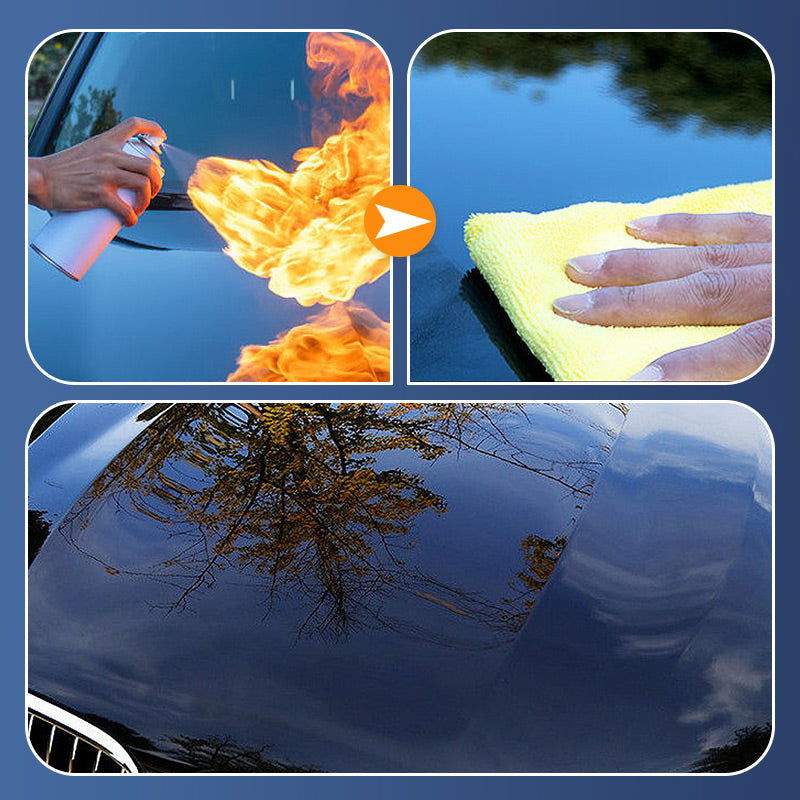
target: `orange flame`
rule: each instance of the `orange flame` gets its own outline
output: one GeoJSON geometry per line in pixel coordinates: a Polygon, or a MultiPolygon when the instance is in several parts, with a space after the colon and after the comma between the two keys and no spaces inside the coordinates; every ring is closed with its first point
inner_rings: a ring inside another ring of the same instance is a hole
{"type": "Polygon", "coordinates": [[[388,382],[390,378],[390,326],[367,308],[355,303],[334,305],[313,316],[304,324],[291,329],[266,346],[249,345],[242,348],[238,362],[239,368],[226,380],[236,382],[388,382]]]}
{"type": "Polygon", "coordinates": [[[389,184],[390,166],[390,85],[387,61],[375,45],[338,33],[309,33],[306,44],[307,64],[313,70],[312,91],[316,102],[312,117],[312,146],[302,148],[293,155],[299,166],[290,174],[267,160],[244,161],[212,157],[199,161],[189,182],[189,194],[196,208],[209,220],[229,244],[225,252],[242,268],[269,280],[269,288],[281,297],[294,298],[303,306],[349,300],[359,286],[377,279],[389,269],[389,258],[373,248],[364,231],[363,216],[369,199],[389,184]]]}

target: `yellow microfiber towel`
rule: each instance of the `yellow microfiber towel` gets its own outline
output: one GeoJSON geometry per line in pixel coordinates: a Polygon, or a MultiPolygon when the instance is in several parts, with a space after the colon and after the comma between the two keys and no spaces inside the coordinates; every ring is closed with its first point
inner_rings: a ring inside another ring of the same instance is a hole
{"type": "Polygon", "coordinates": [[[727,213],[745,211],[772,215],[772,180],[698,190],[678,196],[657,199],[647,203],[588,202],[553,211],[536,214],[522,212],[474,214],[465,223],[465,238],[471,257],[497,297],[523,340],[556,381],[623,381],[660,356],[671,351],[712,340],[735,330],[737,326],[610,327],[585,324],[558,316],[551,310],[554,299],[590,289],[569,279],[565,272],[566,260],[579,255],[600,253],[618,249],[672,246],[645,242],[628,235],[624,224],[640,217],[680,212],[697,213],[727,213]]]}

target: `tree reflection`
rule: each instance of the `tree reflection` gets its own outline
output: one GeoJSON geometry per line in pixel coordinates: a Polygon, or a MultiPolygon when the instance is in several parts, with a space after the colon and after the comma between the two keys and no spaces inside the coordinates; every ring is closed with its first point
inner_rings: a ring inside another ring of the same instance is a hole
{"type": "Polygon", "coordinates": [[[751,766],[761,757],[768,747],[772,733],[772,724],[768,722],[762,725],[755,725],[736,730],[731,741],[722,746],[710,748],[705,751],[703,757],[693,764],[692,772],[705,772],[728,773],[741,771],[751,766]]]}
{"type": "Polygon", "coordinates": [[[594,33],[456,32],[438,36],[425,45],[419,56],[420,67],[452,63],[463,68],[478,66],[509,76],[553,78],[569,66],[605,63],[615,67],[615,87],[647,119],[667,128],[673,128],[689,117],[699,119],[703,131],[718,129],[754,133],[770,129],[772,114],[772,76],[767,58],[758,45],[742,35],[719,32],[649,33],[594,33]]]}
{"type": "Polygon", "coordinates": [[[205,737],[179,736],[160,737],[154,741],[118,721],[95,714],[85,714],[84,718],[112,736],[130,752],[141,769],[148,772],[226,772],[230,773],[273,772],[319,772],[317,768],[308,765],[296,764],[276,756],[269,757],[270,745],[252,747],[239,742],[230,735],[212,735],[205,737]]]}
{"type": "Polygon", "coordinates": [[[521,628],[531,611],[538,595],[544,588],[551,576],[566,547],[568,536],[559,535],[552,539],[534,535],[528,535],[521,541],[523,568],[517,573],[515,581],[509,582],[515,593],[503,601],[512,609],[513,624],[517,629],[521,628]]]}
{"type": "Polygon", "coordinates": [[[44,542],[50,534],[51,530],[50,522],[46,516],[46,512],[40,510],[28,509],[28,567],[30,567],[44,542]]]}
{"type": "Polygon", "coordinates": [[[422,515],[447,513],[446,499],[427,488],[421,474],[408,467],[416,459],[433,462],[446,454],[467,451],[542,476],[563,486],[579,509],[589,495],[618,428],[610,426],[596,459],[544,457],[521,432],[531,427],[524,406],[508,404],[241,404],[231,405],[190,404],[167,408],[100,474],[62,523],[61,530],[83,553],[101,562],[110,575],[135,574],[163,581],[175,589],[166,611],[185,609],[193,595],[214,585],[221,570],[231,566],[257,576],[267,615],[281,600],[303,598],[308,611],[297,635],[337,638],[363,626],[378,625],[436,642],[438,633],[393,611],[389,599],[399,595],[411,596],[468,620],[485,634],[479,642],[447,640],[449,646],[494,646],[517,633],[564,550],[566,535],[522,537],[523,569],[516,574],[512,596],[495,600],[425,573],[406,559],[422,529],[414,524],[422,515]],[[80,536],[98,510],[108,504],[165,527],[175,552],[160,564],[138,573],[105,562],[81,547],[80,536]]]}
{"type": "Polygon", "coordinates": [[[316,768],[297,765],[276,759],[271,759],[266,756],[267,747],[249,748],[236,743],[231,737],[212,737],[208,738],[186,737],[170,737],[171,748],[166,752],[170,758],[175,758],[195,772],[260,773],[291,772],[320,772],[316,768]]]}
{"type": "Polygon", "coordinates": [[[122,121],[122,113],[115,106],[116,88],[100,89],[88,85],[86,91],[76,97],[72,104],[68,115],[64,117],[59,133],[55,140],[55,150],[61,150],[75,145],[110,129],[122,121]]]}

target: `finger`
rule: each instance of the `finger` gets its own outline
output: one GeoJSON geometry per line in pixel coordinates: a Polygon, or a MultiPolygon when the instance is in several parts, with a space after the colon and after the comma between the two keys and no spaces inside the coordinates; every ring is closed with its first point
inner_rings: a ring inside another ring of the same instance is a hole
{"type": "Polygon", "coordinates": [[[127,139],[136,134],[142,134],[151,135],[166,139],[166,134],[159,124],[151,120],[138,117],[130,117],[123,121],[113,129],[122,138],[127,139]]]}
{"type": "Polygon", "coordinates": [[[119,182],[119,186],[129,188],[135,192],[136,198],[133,208],[137,215],[142,213],[149,205],[151,198],[151,185],[149,179],[145,176],[138,173],[123,172],[119,174],[123,176],[119,182]]]}
{"type": "Polygon", "coordinates": [[[626,326],[740,324],[770,316],[772,302],[771,283],[772,267],[768,264],[737,268],[706,270],[681,278],[635,286],[607,287],[558,299],[553,303],[554,311],[560,315],[587,324],[626,326]]]}
{"type": "Polygon", "coordinates": [[[150,195],[155,196],[161,189],[164,172],[163,168],[155,160],[129,155],[124,153],[120,153],[118,158],[116,164],[120,169],[145,176],[150,181],[150,195]]]}
{"type": "Polygon", "coordinates": [[[772,217],[748,212],[728,214],[667,214],[659,216],[643,217],[627,223],[626,228],[629,234],[637,238],[654,242],[690,245],[734,244],[752,242],[768,242],[772,240],[772,217]]]}
{"type": "Polygon", "coordinates": [[[768,318],[750,323],[727,335],[703,344],[672,352],[661,357],[628,379],[628,381],[646,382],[661,381],[733,381],[745,378],[753,374],[768,357],[772,339],[772,319],[768,318]]]}
{"type": "Polygon", "coordinates": [[[132,226],[137,223],[138,217],[133,208],[123,201],[119,196],[115,190],[109,190],[102,195],[103,205],[117,215],[125,226],[132,226]]]}
{"type": "Polygon", "coordinates": [[[627,249],[576,257],[567,262],[566,273],[571,279],[588,286],[631,286],[683,277],[707,269],[722,269],[772,263],[772,243],[747,243],[685,247],[641,249],[627,249]]]}

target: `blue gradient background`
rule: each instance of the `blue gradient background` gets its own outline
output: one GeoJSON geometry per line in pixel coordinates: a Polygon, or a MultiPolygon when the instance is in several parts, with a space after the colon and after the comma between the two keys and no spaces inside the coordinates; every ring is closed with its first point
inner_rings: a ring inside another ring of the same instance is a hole
{"type": "Polygon", "coordinates": [[[529,794],[539,798],[721,798],[784,797],[791,793],[798,741],[798,658],[796,572],[800,557],[800,535],[788,519],[792,507],[789,498],[796,477],[797,333],[791,326],[796,313],[791,303],[800,293],[800,270],[790,252],[798,205],[794,181],[798,179],[798,5],[780,1],[674,0],[660,4],[629,0],[605,3],[577,0],[567,4],[496,0],[409,0],[395,4],[364,0],[324,4],[316,0],[304,4],[238,0],[216,5],[184,0],[147,4],[111,3],[107,0],[42,1],[5,7],[5,37],[0,78],[6,114],[1,136],[8,163],[0,205],[5,247],[2,326],[6,382],[3,401],[7,435],[3,455],[2,499],[7,511],[7,546],[0,569],[4,650],[0,663],[0,734],[3,796],[78,798],[171,798],[191,793],[192,798],[251,797],[267,793],[286,798],[392,798],[507,797],[529,794]],[[42,410],[58,401],[88,399],[218,399],[254,399],[582,399],[731,399],[746,403],[763,415],[773,430],[777,445],[776,737],[771,750],[756,768],[736,777],[693,776],[660,778],[564,777],[525,778],[377,777],[162,777],[117,781],[54,775],[38,764],[28,749],[24,734],[24,444],[29,425],[42,410]],[[324,388],[219,386],[81,387],[56,384],[37,371],[26,353],[24,330],[24,221],[23,111],[26,61],[41,40],[58,30],[93,28],[351,28],[367,33],[382,44],[394,67],[394,181],[403,182],[406,171],[406,67],[416,47],[430,35],[447,28],[733,28],[755,36],[770,53],[776,70],[776,177],[778,217],[777,318],[780,322],[772,359],[755,378],[733,387],[575,387],[553,386],[468,387],[406,387],[405,383],[406,264],[396,263],[394,273],[394,387],[324,388]]]}

